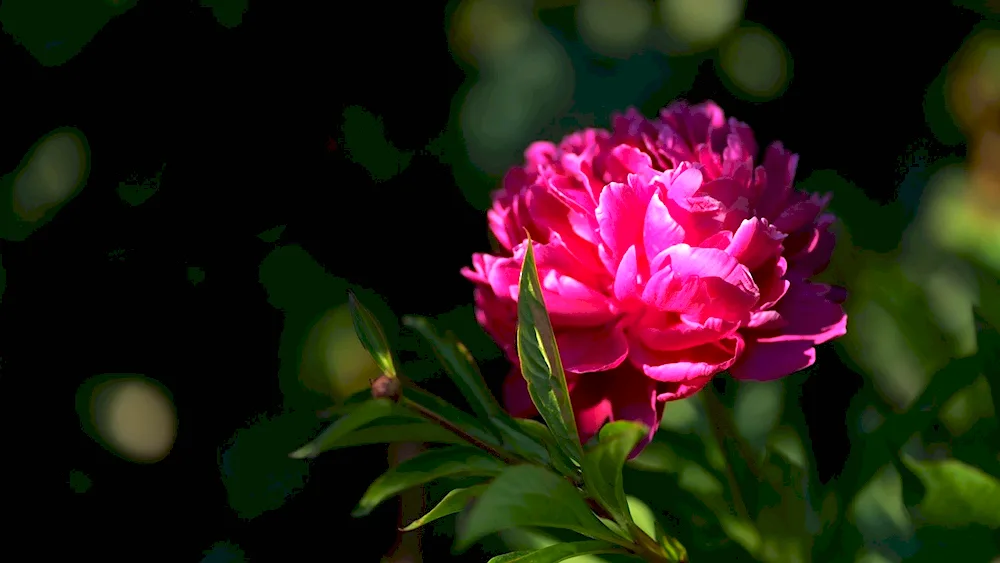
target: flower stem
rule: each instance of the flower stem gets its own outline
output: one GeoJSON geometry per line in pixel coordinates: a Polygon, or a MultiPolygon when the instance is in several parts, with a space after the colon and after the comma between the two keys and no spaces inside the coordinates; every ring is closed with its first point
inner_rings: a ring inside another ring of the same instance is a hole
{"type": "Polygon", "coordinates": [[[409,399],[404,396],[400,400],[406,407],[413,410],[428,420],[437,424],[457,435],[466,441],[510,465],[514,465],[523,463],[523,461],[512,456],[474,437],[432,411],[409,399]]]}
{"type": "MultiPolygon", "coordinates": [[[[714,440],[724,455],[725,461],[725,471],[730,490],[735,511],[740,518],[750,520],[750,516],[745,503],[734,469],[737,460],[727,442],[727,437],[739,444],[739,436],[726,408],[722,403],[713,385],[709,384],[701,393],[706,409],[709,424],[714,440]]],[[[741,455],[754,475],[758,475],[751,453],[748,457],[746,452],[740,451],[741,455]]],[[[738,444],[738,448],[743,449],[738,444]]]]}

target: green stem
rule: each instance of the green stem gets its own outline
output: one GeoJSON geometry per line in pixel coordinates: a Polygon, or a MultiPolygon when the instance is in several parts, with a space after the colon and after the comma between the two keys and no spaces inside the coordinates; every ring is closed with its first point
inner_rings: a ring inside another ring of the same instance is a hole
{"type": "MultiPolygon", "coordinates": [[[[734,470],[737,461],[732,451],[727,444],[727,437],[731,438],[738,444],[740,440],[727,410],[717,395],[713,385],[709,384],[701,393],[706,409],[709,424],[714,440],[724,455],[725,461],[725,471],[736,513],[740,518],[751,520],[737,479],[734,470]]],[[[740,452],[751,471],[756,476],[758,476],[752,456],[740,452]]]]}
{"type": "Polygon", "coordinates": [[[432,411],[409,399],[404,396],[400,400],[406,407],[413,410],[428,420],[437,424],[457,435],[473,445],[483,450],[510,465],[515,465],[524,463],[524,461],[519,459],[484,442],[474,437],[432,411]]]}
{"type": "Polygon", "coordinates": [[[687,561],[674,561],[667,556],[662,546],[637,526],[633,524],[628,527],[630,533],[636,543],[635,553],[651,563],[687,563],[687,561]]]}

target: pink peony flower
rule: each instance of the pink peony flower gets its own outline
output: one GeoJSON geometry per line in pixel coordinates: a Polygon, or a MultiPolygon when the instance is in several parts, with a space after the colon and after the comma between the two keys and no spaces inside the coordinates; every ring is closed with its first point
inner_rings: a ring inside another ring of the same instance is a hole
{"type": "Polygon", "coordinates": [[[729,118],[712,102],[691,106],[679,101],[662,110],[658,118],[646,119],[634,110],[613,117],[613,131],[590,129],[571,134],[558,145],[539,141],[527,148],[525,165],[508,172],[488,214],[489,225],[502,250],[499,255],[477,254],[462,274],[475,283],[477,319],[515,364],[504,385],[504,403],[515,416],[537,416],[517,364],[515,337],[519,273],[525,251],[526,231],[532,236],[545,301],[553,323],[582,440],[589,440],[607,420],[636,420],[656,431],[665,401],[687,397],[703,388],[713,376],[726,370],[737,379],[769,380],[782,377],[815,363],[815,346],[846,333],[843,290],[808,281],[827,266],[833,249],[832,216],[823,212],[830,197],[795,192],[792,184],[798,158],[776,142],[766,149],[758,166],[758,146],[748,125],[729,118]]]}

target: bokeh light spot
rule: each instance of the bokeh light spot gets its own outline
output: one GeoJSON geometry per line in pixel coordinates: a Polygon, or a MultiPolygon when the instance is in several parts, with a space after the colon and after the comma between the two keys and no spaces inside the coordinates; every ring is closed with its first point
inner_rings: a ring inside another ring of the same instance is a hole
{"type": "Polygon", "coordinates": [[[719,63],[724,76],[729,79],[737,93],[756,100],[765,100],[774,98],[781,94],[787,86],[791,73],[791,58],[784,46],[774,35],[762,27],[755,26],[742,28],[729,37],[720,48],[719,63]]]}
{"type": "Polygon", "coordinates": [[[477,65],[503,56],[519,48],[530,34],[532,23],[530,19],[530,3],[501,0],[462,0],[453,17],[451,31],[452,52],[467,63],[477,65]]]}
{"type": "Polygon", "coordinates": [[[649,0],[581,0],[576,11],[577,20],[582,39],[595,51],[610,56],[626,56],[635,52],[643,45],[651,25],[653,9],[649,0]]]}
{"type": "Polygon", "coordinates": [[[1000,30],[984,30],[972,36],[963,46],[957,54],[953,72],[946,78],[947,86],[947,102],[952,113],[962,128],[968,133],[979,129],[987,111],[996,112],[996,107],[1000,101],[1000,30]]]}
{"type": "Polygon", "coordinates": [[[175,440],[177,431],[177,417],[169,392],[157,382],[144,376],[132,374],[108,374],[87,380],[80,389],[78,403],[85,429],[100,443],[115,454],[134,462],[149,463],[160,461],[169,454],[175,440]]]}
{"type": "Polygon", "coordinates": [[[28,158],[28,162],[15,178],[13,192],[15,213],[23,220],[34,222],[41,219],[49,209],[66,201],[81,184],[87,171],[87,152],[85,140],[80,132],[60,131],[42,139],[28,158]]]}
{"type": "Polygon", "coordinates": [[[697,50],[707,48],[716,44],[741,21],[745,7],[745,0],[659,0],[660,15],[668,33],[674,41],[681,44],[689,50],[697,50]]]}
{"type": "Polygon", "coordinates": [[[334,399],[343,399],[370,386],[369,380],[376,378],[379,374],[378,368],[357,337],[354,329],[350,312],[346,304],[326,312],[313,326],[303,345],[302,381],[305,386],[316,391],[329,392],[334,399]]]}

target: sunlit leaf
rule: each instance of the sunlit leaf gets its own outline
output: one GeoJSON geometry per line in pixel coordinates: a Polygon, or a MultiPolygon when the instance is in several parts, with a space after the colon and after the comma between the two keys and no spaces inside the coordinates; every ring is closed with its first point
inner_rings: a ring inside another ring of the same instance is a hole
{"type": "Polygon", "coordinates": [[[389,416],[394,413],[394,403],[387,399],[372,399],[356,408],[327,427],[317,438],[290,454],[290,457],[297,459],[312,458],[325,451],[329,450],[347,435],[378,418],[389,416]]]}
{"type": "Polygon", "coordinates": [[[489,563],[557,563],[576,556],[588,554],[617,553],[626,553],[623,549],[610,543],[602,541],[580,541],[582,542],[559,543],[534,551],[518,551],[490,558],[489,563]]]}
{"type": "Polygon", "coordinates": [[[486,490],[487,485],[477,485],[475,486],[457,489],[451,491],[433,508],[424,515],[403,528],[402,531],[411,531],[421,527],[431,522],[447,516],[461,512],[468,504],[472,499],[476,498],[486,490]]]}
{"type": "Polygon", "coordinates": [[[627,421],[616,421],[606,425],[600,430],[598,445],[585,453],[582,464],[585,484],[590,495],[609,511],[615,521],[625,527],[632,522],[624,489],[622,472],[625,462],[640,440],[648,434],[648,429],[638,424],[627,421]]]}
{"type": "Polygon", "coordinates": [[[444,448],[428,450],[402,462],[385,473],[372,483],[359,502],[352,515],[356,517],[367,515],[382,502],[409,488],[448,476],[493,476],[501,473],[506,466],[501,460],[495,458],[479,449],[467,446],[451,446],[444,448]]]}
{"type": "Polygon", "coordinates": [[[555,528],[571,530],[593,538],[614,541],[620,540],[593,513],[580,493],[565,479],[540,467],[528,465],[511,466],[492,482],[469,513],[468,518],[459,529],[456,545],[457,549],[464,549],[486,535],[507,529],[521,526],[555,528]]]}
{"type": "Polygon", "coordinates": [[[542,296],[542,288],[538,276],[532,242],[529,237],[525,245],[525,253],[520,276],[518,311],[517,345],[522,373],[527,382],[531,399],[556,438],[558,445],[568,456],[571,461],[578,464],[582,457],[582,449],[570,400],[569,393],[553,329],[542,296]]]}
{"type": "Polygon", "coordinates": [[[396,369],[388,340],[382,327],[372,313],[362,305],[353,292],[348,292],[349,298],[349,305],[355,330],[359,339],[364,347],[370,354],[382,372],[390,377],[396,378],[396,369]]]}
{"type": "Polygon", "coordinates": [[[923,497],[913,510],[915,518],[925,524],[953,528],[958,528],[976,524],[995,529],[1000,528],[1000,481],[977,468],[955,459],[919,461],[903,453],[901,457],[902,464],[920,480],[924,489],[923,497]]]}
{"type": "Polygon", "coordinates": [[[440,335],[427,319],[419,317],[405,317],[402,323],[420,333],[430,344],[439,360],[444,366],[448,374],[459,387],[477,415],[484,419],[504,417],[505,413],[491,393],[474,360],[464,345],[451,334],[440,335]]]}

